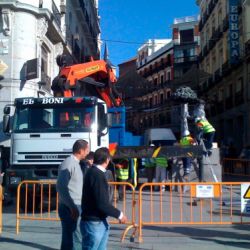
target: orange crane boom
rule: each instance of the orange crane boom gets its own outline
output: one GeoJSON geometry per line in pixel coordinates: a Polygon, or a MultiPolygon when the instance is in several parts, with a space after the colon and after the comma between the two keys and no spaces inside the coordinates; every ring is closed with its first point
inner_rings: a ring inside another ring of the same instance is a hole
{"type": "Polygon", "coordinates": [[[122,100],[119,95],[114,86],[116,82],[116,77],[111,66],[107,62],[103,60],[94,61],[68,66],[64,66],[60,68],[59,75],[53,80],[52,87],[55,96],[62,96],[67,97],[87,95],[96,96],[104,100],[108,107],[117,107],[123,105],[122,100]]]}

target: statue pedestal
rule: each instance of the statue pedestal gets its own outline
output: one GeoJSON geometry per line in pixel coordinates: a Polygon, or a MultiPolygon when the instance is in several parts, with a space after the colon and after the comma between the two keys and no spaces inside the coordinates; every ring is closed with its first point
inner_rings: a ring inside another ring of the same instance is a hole
{"type": "MultiPolygon", "coordinates": [[[[219,148],[215,148],[214,150],[213,148],[212,156],[208,157],[203,156],[203,170],[204,168],[203,174],[204,172],[203,180],[206,182],[221,182],[222,180],[222,167],[220,163],[220,153],[219,148]]],[[[179,159],[174,159],[172,166],[168,173],[168,180],[171,182],[199,182],[199,165],[197,159],[192,159],[191,171],[190,172],[188,180],[183,179],[184,174],[182,160],[181,158],[177,158],[179,159]]],[[[178,191],[178,187],[177,190],[175,191],[178,191]]]]}

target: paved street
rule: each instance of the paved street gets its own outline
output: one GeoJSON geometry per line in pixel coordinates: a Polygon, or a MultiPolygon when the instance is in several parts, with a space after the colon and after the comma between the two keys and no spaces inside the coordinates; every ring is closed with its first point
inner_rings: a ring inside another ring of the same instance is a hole
{"type": "MultiPolygon", "coordinates": [[[[130,242],[130,233],[124,243],[120,243],[120,237],[122,233],[123,225],[112,225],[109,240],[108,249],[193,249],[250,249],[250,225],[195,226],[147,226],[143,227],[143,243],[139,244],[136,238],[135,242],[130,242]]],[[[59,249],[60,239],[60,222],[28,221],[21,221],[20,234],[16,236],[15,229],[15,206],[4,207],[4,225],[3,232],[0,238],[0,249],[3,250],[27,250],[31,249],[52,250],[59,249]]],[[[146,194],[144,200],[145,204],[144,208],[149,208],[148,197],[146,194]]],[[[156,208],[158,203],[157,198],[160,195],[156,194],[154,197],[156,208]]],[[[149,216],[150,209],[145,209],[145,216],[149,216]]],[[[178,203],[174,202],[175,206],[173,210],[177,211],[178,203]]],[[[168,192],[164,195],[168,198],[168,192]]],[[[155,210],[155,214],[158,214],[157,210],[155,210]]]]}

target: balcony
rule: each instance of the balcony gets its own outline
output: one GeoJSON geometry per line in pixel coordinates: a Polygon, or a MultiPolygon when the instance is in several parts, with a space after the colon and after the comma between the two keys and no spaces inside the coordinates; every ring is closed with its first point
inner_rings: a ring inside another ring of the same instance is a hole
{"type": "Polygon", "coordinates": [[[235,106],[236,106],[240,105],[244,103],[244,98],[243,91],[242,91],[235,93],[235,106]]]}
{"type": "Polygon", "coordinates": [[[80,0],[79,0],[79,4],[80,6],[79,10],[81,11],[83,16],[84,16],[87,28],[90,35],[90,37],[94,38],[93,43],[94,49],[97,50],[97,44],[98,43],[94,42],[97,37],[97,33],[95,32],[93,27],[92,26],[89,13],[88,12],[84,1],[80,0]]]}
{"type": "Polygon", "coordinates": [[[75,40],[73,50],[73,54],[77,62],[80,62],[81,58],[81,50],[76,41],[75,40]]]}
{"type": "Polygon", "coordinates": [[[174,64],[177,65],[191,64],[198,61],[198,57],[196,56],[188,56],[186,57],[178,57],[174,58],[174,64]]]}
{"type": "Polygon", "coordinates": [[[229,16],[228,15],[224,18],[223,23],[223,32],[225,32],[229,27],[229,16]]]}
{"type": "Polygon", "coordinates": [[[200,32],[209,18],[215,7],[218,2],[218,0],[212,0],[209,4],[207,10],[202,14],[202,18],[199,23],[199,30],[200,32]]]}
{"type": "Polygon", "coordinates": [[[216,105],[218,115],[219,114],[220,114],[224,112],[224,102],[222,101],[218,101],[216,105]]]}
{"type": "Polygon", "coordinates": [[[223,77],[228,75],[229,74],[231,70],[231,66],[228,60],[222,65],[222,75],[223,77]]]}
{"type": "Polygon", "coordinates": [[[212,40],[214,41],[214,44],[221,38],[223,34],[222,30],[222,26],[220,24],[217,29],[213,31],[211,39],[212,40]]]}
{"type": "Polygon", "coordinates": [[[213,81],[215,83],[219,82],[222,78],[222,76],[221,72],[222,72],[220,68],[216,70],[214,74],[213,81]]]}
{"type": "Polygon", "coordinates": [[[213,10],[216,5],[215,1],[212,0],[209,4],[208,7],[208,13],[211,14],[213,10]]]}
{"type": "Polygon", "coordinates": [[[222,32],[223,28],[223,26],[224,25],[220,24],[217,29],[216,32],[216,36],[218,40],[223,36],[223,30],[222,32]]]}
{"type": "Polygon", "coordinates": [[[232,97],[228,97],[225,101],[225,108],[227,109],[231,109],[233,106],[233,98],[232,97]]]}
{"type": "Polygon", "coordinates": [[[216,105],[214,104],[212,104],[210,110],[211,116],[213,116],[211,117],[216,116],[217,112],[216,111],[216,105]]]}
{"type": "Polygon", "coordinates": [[[203,26],[203,21],[202,18],[199,22],[199,31],[201,31],[204,25],[203,26]]]}
{"type": "Polygon", "coordinates": [[[208,53],[208,48],[207,44],[203,47],[202,51],[202,55],[205,57],[208,53]]]}
{"type": "Polygon", "coordinates": [[[199,63],[203,61],[204,58],[201,51],[200,54],[198,56],[198,61],[199,63]]]}
{"type": "Polygon", "coordinates": [[[172,65],[171,61],[164,61],[166,62],[160,63],[155,67],[151,67],[153,68],[149,69],[144,73],[141,74],[146,78],[147,78],[147,77],[159,72],[160,71],[172,66],[172,65]]]}
{"type": "Polygon", "coordinates": [[[208,43],[208,46],[209,50],[212,50],[216,43],[216,41],[214,37],[212,36],[208,43]]]}
{"type": "Polygon", "coordinates": [[[61,29],[61,14],[57,8],[57,7],[53,0],[52,1],[52,8],[53,18],[60,29],[61,29]]]}
{"type": "Polygon", "coordinates": [[[248,59],[250,56],[250,40],[248,40],[245,44],[245,55],[248,59]]]}

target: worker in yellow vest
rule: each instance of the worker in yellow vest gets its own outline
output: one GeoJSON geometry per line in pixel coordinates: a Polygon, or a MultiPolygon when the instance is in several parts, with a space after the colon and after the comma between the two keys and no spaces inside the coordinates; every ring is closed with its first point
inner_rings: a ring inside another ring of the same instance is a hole
{"type": "Polygon", "coordinates": [[[147,176],[147,178],[149,183],[153,182],[153,180],[155,176],[155,159],[153,158],[146,158],[144,159],[145,165],[147,176]]]}
{"type": "MultiPolygon", "coordinates": [[[[127,159],[120,159],[116,164],[115,162],[115,166],[116,180],[118,182],[127,182],[129,178],[129,160],[127,159]]],[[[123,192],[123,186],[121,185],[119,185],[118,190],[119,200],[123,200],[124,195],[123,192]]]]}
{"type": "MultiPolygon", "coordinates": [[[[163,157],[157,157],[156,159],[155,157],[156,173],[155,178],[155,182],[164,182],[162,183],[166,182],[167,171],[168,163],[167,158],[163,157]]],[[[162,185],[161,187],[162,191],[165,191],[165,185],[162,185]]]]}
{"type": "Polygon", "coordinates": [[[213,126],[211,125],[205,117],[196,117],[195,120],[196,127],[198,128],[198,134],[197,138],[198,142],[202,139],[203,139],[206,149],[208,156],[210,156],[212,152],[213,143],[215,134],[215,130],[213,126]]]}
{"type": "MultiPolygon", "coordinates": [[[[185,158],[182,158],[183,166],[184,176],[182,177],[186,180],[189,180],[189,176],[191,168],[191,162],[192,162],[191,158],[187,157],[183,157],[185,158]]],[[[195,143],[194,139],[192,138],[190,134],[183,136],[180,141],[180,145],[184,147],[187,146],[194,145],[195,143]]]]}

